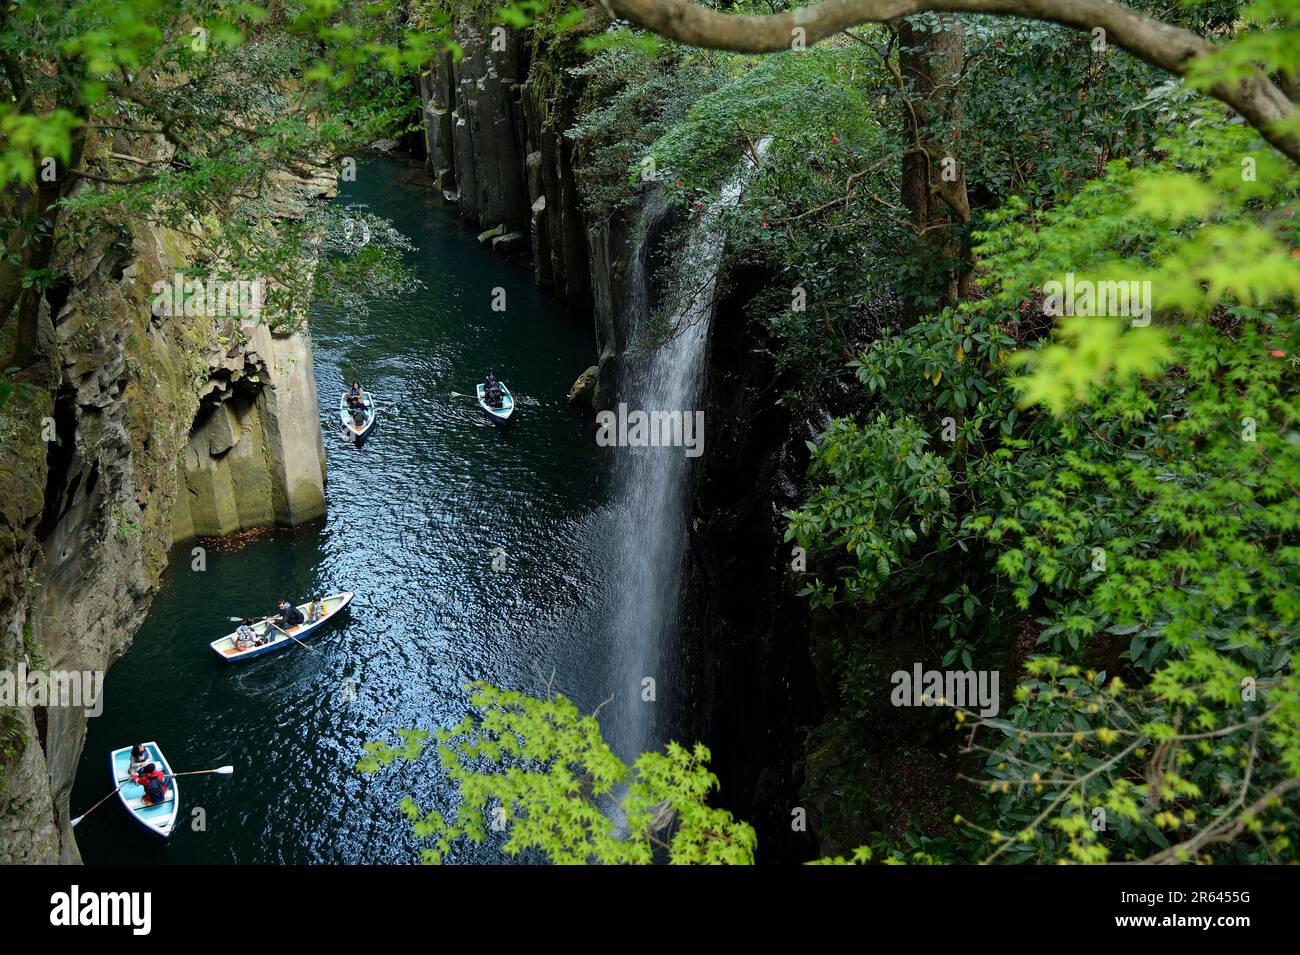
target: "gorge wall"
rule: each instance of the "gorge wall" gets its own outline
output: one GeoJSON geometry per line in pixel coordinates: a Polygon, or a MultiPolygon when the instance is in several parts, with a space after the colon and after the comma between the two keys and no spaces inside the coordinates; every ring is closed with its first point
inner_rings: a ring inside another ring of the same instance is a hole
{"type": "Polygon", "coordinates": [[[563,133],[574,124],[582,89],[545,52],[535,55],[530,34],[488,26],[471,17],[456,23],[456,38],[465,52],[461,61],[444,54],[420,82],[426,169],[446,196],[458,203],[462,216],[482,230],[480,240],[503,254],[526,253],[535,278],[579,314],[593,315],[597,360],[584,376],[585,399],[599,407],[611,404],[618,385],[621,358],[627,342],[627,265],[635,216],[619,215],[596,223],[585,215],[575,174],[573,144],[563,133]]]}
{"type": "MultiPolygon", "coordinates": [[[[173,544],[195,535],[218,534],[268,523],[296,524],[324,515],[324,458],[309,337],[301,330],[278,334],[259,321],[230,317],[170,317],[158,313],[154,288],[195,263],[196,252],[188,237],[170,229],[134,223],[58,262],[60,293],[47,295],[43,317],[47,353],[55,356],[43,379],[10,399],[3,412],[0,481],[10,492],[0,499],[0,670],[104,672],[124,653],[150,607],[173,544]]],[[[0,709],[0,863],[80,862],[69,824],[68,796],[85,737],[86,712],[79,706],[30,705],[0,709]]],[[[335,187],[332,178],[280,183],[307,196],[328,195],[335,187]]]]}
{"type": "Polygon", "coordinates": [[[324,515],[324,451],[309,336],[303,329],[276,335],[263,323],[242,322],[239,329],[241,345],[222,354],[211,354],[207,381],[200,390],[200,407],[179,467],[179,486],[172,515],[172,537],[175,542],[198,536],[216,536],[268,524],[297,525],[324,515]]]}
{"type": "Polygon", "coordinates": [[[813,625],[806,600],[796,595],[800,586],[790,545],[784,541],[785,512],[800,503],[808,460],[807,442],[815,438],[825,424],[804,418],[774,401],[784,384],[768,355],[763,334],[745,313],[746,303],[771,277],[750,270],[730,277],[731,292],[719,299],[703,390],[708,452],[697,462],[691,503],[692,559],[699,584],[699,606],[686,648],[701,676],[701,694],[708,702],[700,735],[710,744],[722,788],[720,800],[759,831],[759,862],[802,862],[818,856],[818,810],[801,794],[806,780],[804,749],[809,732],[819,724],[825,710],[809,634],[813,625]],[[794,810],[803,809],[809,823],[801,828],[792,826],[794,810]]]}

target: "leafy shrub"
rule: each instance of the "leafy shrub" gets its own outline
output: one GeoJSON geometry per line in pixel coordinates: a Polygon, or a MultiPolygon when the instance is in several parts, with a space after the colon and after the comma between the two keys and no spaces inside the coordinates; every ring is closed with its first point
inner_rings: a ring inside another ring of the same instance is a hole
{"type": "Polygon", "coordinates": [[[815,447],[812,473],[821,484],[790,518],[789,535],[816,556],[817,578],[809,589],[820,603],[869,603],[911,585],[972,583],[968,567],[922,581],[913,552],[980,554],[997,567],[984,608],[1009,631],[1026,611],[1040,617],[1039,639],[1053,655],[1032,661],[1008,718],[975,721],[970,752],[984,755],[984,814],[962,820],[993,858],[1095,861],[1142,858],[1257,861],[1295,856],[1285,795],[1300,785],[1300,684],[1292,665],[1300,606],[1300,510],[1300,400],[1294,372],[1300,329],[1294,310],[1300,286],[1297,225],[1271,211],[1300,197],[1300,172],[1260,150],[1253,132],[1228,122],[1216,106],[1181,103],[1186,125],[1162,143],[1160,160],[1141,167],[1119,161],[1068,201],[1042,213],[1012,201],[978,236],[985,297],[872,343],[859,358],[857,376],[880,403],[869,427],[838,421],[815,447]],[[1128,318],[1074,316],[1044,338],[1041,283],[1070,269],[1083,276],[1152,281],[1158,322],[1135,328],[1128,318]],[[1122,674],[1095,670],[1097,652],[1118,644],[1122,674]],[[937,439],[944,416],[956,426],[956,441],[937,439]],[[1257,178],[1242,177],[1242,158],[1256,159],[1257,178]],[[942,497],[928,475],[942,475],[942,497]],[[1109,827],[1093,826],[1099,808],[1109,827]]]}

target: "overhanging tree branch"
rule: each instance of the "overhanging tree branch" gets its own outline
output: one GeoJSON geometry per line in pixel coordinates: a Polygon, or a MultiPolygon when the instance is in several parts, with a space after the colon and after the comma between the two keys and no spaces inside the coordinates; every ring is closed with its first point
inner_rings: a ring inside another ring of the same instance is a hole
{"type": "MultiPolygon", "coordinates": [[[[792,50],[797,38],[810,45],[862,23],[881,23],[924,12],[962,12],[1019,17],[1053,23],[1089,32],[1101,27],[1108,42],[1173,75],[1185,77],[1193,63],[1218,49],[1192,31],[1165,23],[1112,0],[826,0],[782,14],[735,16],[704,8],[686,0],[600,0],[610,13],[666,37],[694,46],[746,53],[765,53],[792,50]]],[[[1297,107],[1263,71],[1257,70],[1239,82],[1217,84],[1206,92],[1238,111],[1265,139],[1294,161],[1300,164],[1300,135],[1278,127],[1278,121],[1295,117],[1297,107]]]]}

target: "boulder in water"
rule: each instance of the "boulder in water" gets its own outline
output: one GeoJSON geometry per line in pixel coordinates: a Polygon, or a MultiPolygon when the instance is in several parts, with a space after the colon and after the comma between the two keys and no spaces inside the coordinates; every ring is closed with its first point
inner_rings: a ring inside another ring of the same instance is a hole
{"type": "Polygon", "coordinates": [[[494,237],[491,241],[492,250],[498,254],[511,255],[523,253],[527,247],[527,241],[521,232],[510,232],[494,237]]]}
{"type": "Polygon", "coordinates": [[[506,230],[504,225],[498,225],[480,233],[476,240],[481,244],[487,244],[492,243],[496,238],[505,234],[506,230]]]}
{"type": "Polygon", "coordinates": [[[599,367],[594,365],[585,370],[574,383],[568,395],[568,400],[570,404],[589,408],[593,408],[593,397],[599,374],[599,367]]]}

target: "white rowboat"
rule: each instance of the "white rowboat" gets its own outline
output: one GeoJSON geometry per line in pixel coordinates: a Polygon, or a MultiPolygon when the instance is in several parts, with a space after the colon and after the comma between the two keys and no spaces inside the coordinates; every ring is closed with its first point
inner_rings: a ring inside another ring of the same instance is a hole
{"type": "Polygon", "coordinates": [[[346,607],[354,596],[352,592],[342,592],[324,597],[325,613],[315,620],[310,619],[310,603],[298,607],[306,619],[304,623],[285,631],[278,629],[270,620],[257,622],[251,626],[258,639],[267,641],[241,650],[236,645],[237,631],[210,643],[210,647],[224,662],[242,662],[297,645],[294,640],[300,641],[323,626],[346,607]]]}
{"type": "Polygon", "coordinates": [[[169,765],[156,742],[143,743],[151,761],[164,772],[166,789],[165,799],[159,803],[151,805],[143,802],[143,786],[130,781],[130,758],[132,747],[128,746],[114,751],[110,755],[110,763],[114,787],[118,787],[117,794],[122,803],[132,817],[153,834],[161,838],[167,838],[175,826],[179,809],[179,790],[169,765]]]}

